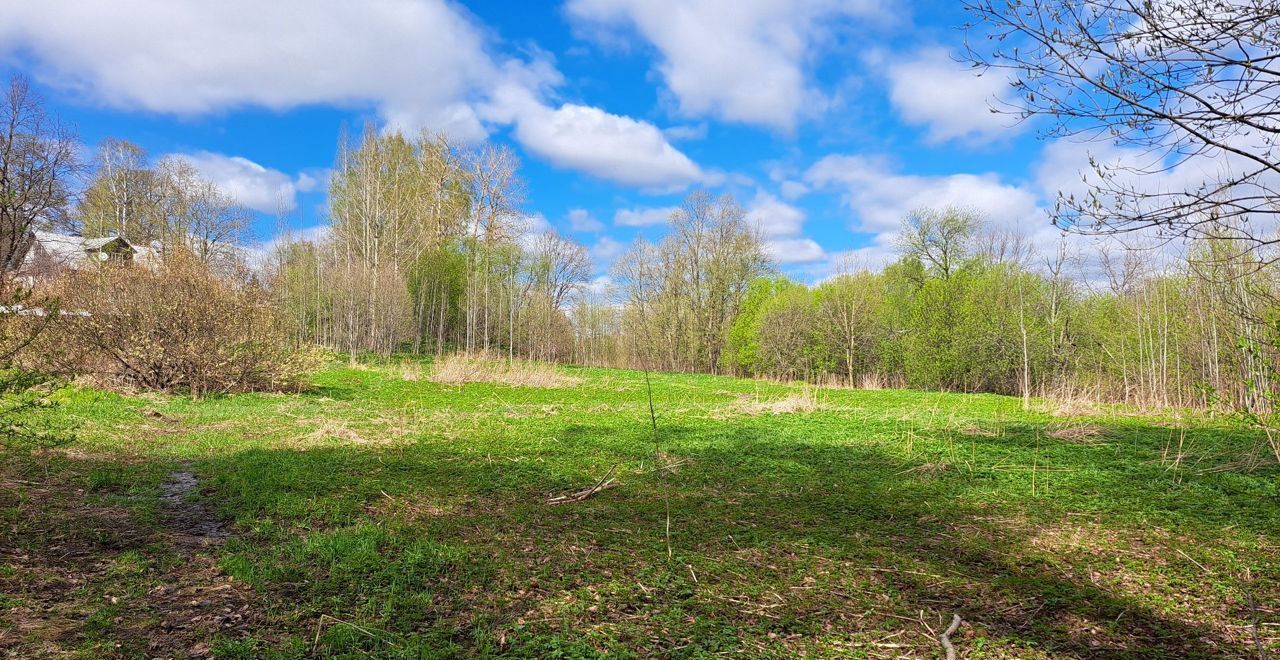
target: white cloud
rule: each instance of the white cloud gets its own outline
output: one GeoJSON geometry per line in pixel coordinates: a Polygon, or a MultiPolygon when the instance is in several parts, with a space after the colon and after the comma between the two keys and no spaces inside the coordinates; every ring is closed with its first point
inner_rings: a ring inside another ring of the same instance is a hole
{"type": "Polygon", "coordinates": [[[438,0],[403,2],[352,3],[339,0],[231,0],[175,3],[164,0],[123,0],[107,3],[52,0],[38,3],[7,2],[0,37],[6,51],[31,55],[41,79],[79,90],[111,106],[184,114],[199,114],[250,104],[281,110],[312,103],[376,104],[384,119],[423,120],[472,139],[484,133],[468,105],[503,73],[503,64],[490,55],[484,31],[448,3],[438,0]]]}
{"type": "Polygon", "coordinates": [[[927,141],[938,143],[953,140],[980,142],[1012,136],[1022,131],[1026,124],[1017,124],[1014,117],[990,111],[994,103],[1011,99],[1008,78],[997,71],[989,71],[979,77],[977,71],[953,60],[945,49],[928,48],[903,59],[891,61],[887,69],[891,101],[907,123],[927,127],[927,141]]]}
{"type": "Polygon", "coordinates": [[[658,208],[646,208],[620,209],[615,213],[614,222],[615,226],[638,227],[644,227],[660,225],[667,223],[673,213],[677,211],[677,207],[660,207],[658,208]]]}
{"type": "Polygon", "coordinates": [[[537,212],[530,214],[524,215],[517,219],[515,228],[518,233],[517,242],[526,250],[532,249],[538,236],[554,230],[551,224],[542,213],[537,212]]]}
{"type": "Polygon", "coordinates": [[[172,154],[172,156],[187,161],[205,177],[213,182],[223,191],[248,208],[268,214],[280,211],[292,211],[296,206],[296,192],[313,189],[317,185],[316,178],[304,173],[295,179],[277,170],[267,168],[243,157],[201,151],[192,153],[172,154]]]}
{"type": "Polygon", "coordinates": [[[806,180],[816,187],[834,188],[841,191],[845,203],[854,213],[852,228],[856,231],[879,233],[896,231],[910,211],[923,207],[959,206],[977,212],[1001,227],[1030,227],[1036,223],[1047,223],[1034,190],[1004,182],[994,173],[977,174],[961,173],[947,175],[927,176],[896,173],[896,167],[884,160],[862,156],[832,155],[819,160],[806,172],[806,180]]]}
{"type": "Polygon", "coordinates": [[[819,160],[806,173],[805,178],[813,187],[838,191],[851,213],[850,230],[870,235],[871,243],[859,257],[870,262],[886,263],[892,255],[895,238],[903,220],[914,209],[954,206],[973,211],[990,222],[994,228],[1013,230],[1030,237],[1033,243],[1042,244],[1058,234],[1049,224],[1036,191],[1032,187],[1009,184],[993,173],[978,174],[962,173],[929,176],[898,173],[894,165],[885,159],[854,155],[831,155],[819,160]]]}
{"type": "Polygon", "coordinates": [[[750,0],[570,0],[565,11],[585,35],[607,46],[619,42],[618,30],[632,30],[656,48],[661,57],[657,69],[677,101],[681,112],[690,115],[709,115],[729,120],[789,130],[804,112],[824,104],[822,94],[812,87],[804,68],[833,27],[857,19],[887,19],[889,5],[878,0],[750,0]]]}
{"type": "Polygon", "coordinates": [[[605,112],[597,108],[572,104],[565,104],[555,110],[543,107],[522,108],[516,122],[515,138],[526,148],[557,166],[578,170],[600,178],[623,184],[656,189],[677,189],[704,178],[701,169],[686,156],[668,143],[661,131],[651,124],[605,112]]]}
{"type": "Polygon", "coordinates": [[[765,241],[766,252],[777,262],[782,264],[807,263],[821,261],[827,257],[825,250],[814,240],[807,238],[787,238],[783,239],[770,239],[765,241]]]}
{"type": "Polygon", "coordinates": [[[792,200],[798,199],[809,192],[809,187],[798,181],[787,180],[781,183],[780,188],[780,192],[785,199],[792,200]]]}
{"type": "Polygon", "coordinates": [[[695,125],[681,125],[673,126],[663,129],[663,133],[668,139],[676,141],[687,140],[699,140],[705,138],[708,132],[708,127],[707,123],[703,122],[695,125]]]}
{"type": "Polygon", "coordinates": [[[245,247],[248,262],[252,268],[260,268],[266,265],[267,261],[279,247],[291,243],[309,242],[314,243],[320,243],[329,239],[332,229],[330,225],[324,224],[298,229],[289,229],[283,234],[279,234],[268,240],[251,243],[245,247]]]}
{"type": "Polygon", "coordinates": [[[600,231],[604,228],[603,224],[584,209],[578,208],[569,210],[568,219],[572,230],[578,232],[596,233],[600,231]]]}
{"type": "Polygon", "coordinates": [[[580,294],[586,297],[589,301],[597,303],[606,303],[614,299],[617,290],[616,284],[609,275],[599,275],[591,280],[581,289],[580,294]]]}
{"type": "Polygon", "coordinates": [[[807,263],[824,259],[826,254],[822,247],[814,240],[801,236],[806,215],[799,209],[781,201],[776,197],[764,191],[759,191],[747,206],[746,220],[759,229],[765,240],[766,251],[779,264],[807,263]]]}
{"type": "Polygon", "coordinates": [[[249,106],[284,110],[317,103],[357,108],[373,106],[385,125],[412,131],[423,127],[446,132],[461,142],[483,139],[494,125],[515,125],[517,138],[533,152],[555,164],[627,184],[656,187],[687,183],[700,177],[700,168],[668,143],[656,126],[591,107],[568,104],[553,109],[542,99],[564,79],[543,53],[521,60],[498,53],[486,27],[447,0],[390,0],[360,4],[341,0],[233,0],[186,2],[163,0],[121,0],[110,2],[51,0],[43,2],[4,2],[0,33],[0,57],[17,56],[27,60],[37,79],[113,107],[194,116],[249,106]]]}
{"type": "Polygon", "coordinates": [[[627,246],[620,242],[607,236],[603,236],[588,249],[596,266],[598,272],[607,271],[616,259],[626,251],[627,246]]]}
{"type": "Polygon", "coordinates": [[[783,202],[774,196],[763,191],[758,191],[748,206],[746,216],[747,221],[759,228],[766,237],[776,237],[793,236],[799,233],[802,229],[805,218],[804,213],[799,209],[783,202]]]}

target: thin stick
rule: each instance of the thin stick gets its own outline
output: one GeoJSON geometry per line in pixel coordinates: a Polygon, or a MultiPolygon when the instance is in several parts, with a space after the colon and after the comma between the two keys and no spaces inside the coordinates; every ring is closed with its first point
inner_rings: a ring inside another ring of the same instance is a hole
{"type": "Polygon", "coordinates": [[[953,619],[948,627],[939,638],[939,641],[943,647],[946,655],[946,660],[955,660],[956,656],[956,651],[948,636],[957,632],[962,620],[959,614],[953,614],[953,619]]]}
{"type": "Polygon", "coordinates": [[[667,477],[661,463],[660,438],[656,418],[649,366],[646,359],[644,371],[648,404],[651,422],[652,435],[654,440],[655,463],[659,471],[659,476],[662,480],[665,514],[665,540],[669,560],[673,557],[671,537],[670,491],[667,477]]]}
{"type": "Polygon", "coordinates": [[[618,466],[614,464],[604,476],[591,487],[585,490],[571,494],[549,498],[546,504],[553,505],[582,502],[596,493],[610,487],[615,481],[611,478],[618,466]]]}
{"type": "MultiPolygon", "coordinates": [[[[1251,627],[1252,637],[1259,659],[1260,660],[1266,660],[1266,654],[1258,632],[1259,622],[1258,612],[1256,602],[1249,587],[1245,586],[1243,589],[1251,610],[1251,627]]],[[[1252,580],[1246,568],[1246,577],[1248,581],[1252,580]]]]}

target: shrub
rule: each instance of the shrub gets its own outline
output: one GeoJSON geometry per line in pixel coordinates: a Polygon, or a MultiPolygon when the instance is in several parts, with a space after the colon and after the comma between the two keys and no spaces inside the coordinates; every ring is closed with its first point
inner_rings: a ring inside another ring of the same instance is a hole
{"type": "Polygon", "coordinates": [[[168,254],[163,263],[152,267],[107,264],[68,275],[60,284],[64,317],[43,352],[52,362],[71,372],[154,390],[186,390],[194,396],[256,390],[296,389],[321,359],[317,351],[295,348],[269,296],[255,282],[233,282],[216,276],[190,255],[168,254]]]}
{"type": "Polygon", "coordinates": [[[57,389],[59,383],[44,370],[18,366],[18,360],[30,353],[30,346],[59,318],[56,300],[38,296],[8,278],[0,279],[0,447],[49,447],[68,442],[74,437],[68,428],[49,427],[47,417],[36,413],[56,405],[47,395],[57,389]]]}

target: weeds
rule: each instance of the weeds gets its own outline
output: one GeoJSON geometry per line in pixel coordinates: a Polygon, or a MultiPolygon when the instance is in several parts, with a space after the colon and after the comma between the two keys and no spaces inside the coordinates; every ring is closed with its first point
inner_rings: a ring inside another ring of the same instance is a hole
{"type": "Polygon", "coordinates": [[[431,381],[438,383],[457,385],[472,383],[489,383],[520,387],[559,388],[576,386],[580,383],[580,379],[566,374],[562,369],[552,364],[516,359],[505,359],[486,353],[473,354],[455,354],[442,357],[434,363],[431,373],[431,381]]]}

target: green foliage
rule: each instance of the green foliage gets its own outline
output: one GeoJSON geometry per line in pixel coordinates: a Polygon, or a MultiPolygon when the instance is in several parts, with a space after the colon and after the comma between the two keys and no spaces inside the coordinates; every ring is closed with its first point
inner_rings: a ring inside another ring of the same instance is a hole
{"type": "Polygon", "coordinates": [[[726,336],[726,344],[722,354],[723,367],[733,373],[749,375],[763,373],[760,362],[760,334],[762,319],[768,305],[781,291],[802,286],[778,275],[754,278],[749,284],[739,311],[726,336]]]}

